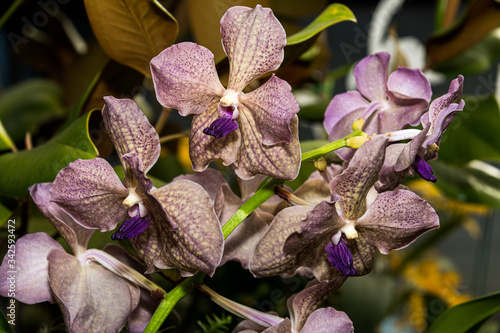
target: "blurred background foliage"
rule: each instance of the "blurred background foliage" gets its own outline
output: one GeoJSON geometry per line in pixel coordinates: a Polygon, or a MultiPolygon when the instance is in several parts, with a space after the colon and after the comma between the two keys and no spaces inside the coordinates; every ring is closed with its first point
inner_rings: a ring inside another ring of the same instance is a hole
{"type": "MultiPolygon", "coordinates": [[[[401,66],[417,67],[425,71],[433,85],[433,99],[446,92],[449,82],[459,74],[465,75],[465,109],[457,115],[443,138],[438,159],[431,164],[439,180],[435,185],[413,178],[406,185],[430,202],[440,214],[441,228],[428,234],[407,249],[379,257],[373,273],[365,277],[349,279],[339,292],[329,298],[328,304],[346,312],[353,321],[356,332],[460,332],[471,331],[494,332],[500,329],[498,321],[488,319],[500,310],[500,274],[499,215],[496,211],[500,208],[500,123],[498,66],[500,55],[500,3],[494,0],[380,1],[356,1],[342,6],[326,0],[165,0],[84,0],[5,0],[0,5],[0,224],[0,254],[6,253],[6,221],[15,218],[17,239],[26,233],[44,231],[61,241],[55,230],[39,213],[27,195],[29,186],[38,182],[52,181],[59,170],[75,159],[99,156],[118,163],[100,117],[103,96],[112,95],[118,98],[134,98],[159,133],[162,141],[162,155],[150,173],[158,184],[169,182],[179,174],[192,172],[188,154],[187,130],[191,119],[178,117],[175,110],[163,109],[155,100],[148,61],[174,42],[193,41],[210,49],[214,54],[223,83],[227,79],[228,65],[220,41],[220,19],[228,8],[235,5],[271,7],[289,35],[283,66],[275,73],[290,83],[300,105],[300,137],[303,151],[328,142],[322,124],[324,111],[334,94],[353,88],[352,68],[358,60],[370,53],[385,51],[391,53],[391,70],[401,66]]],[[[286,316],[286,298],[304,288],[307,281],[302,278],[256,280],[236,263],[227,263],[205,282],[226,297],[263,311],[274,311],[286,316]]],[[[228,332],[239,321],[196,293],[184,299],[165,323],[165,332],[228,332]]],[[[17,332],[64,331],[64,324],[58,306],[45,303],[27,306],[19,303],[17,332]]],[[[173,272],[154,273],[152,278],[168,290],[180,278],[173,272]]],[[[314,169],[312,163],[304,163],[298,178],[287,185],[297,188],[314,169]]],[[[102,248],[110,239],[110,233],[95,232],[89,247],[102,248]]],[[[234,175],[220,164],[213,163],[234,186],[234,175]]],[[[268,78],[263,76],[250,85],[251,91],[268,78]]],[[[0,302],[4,310],[7,299],[0,302]]],[[[329,158],[338,161],[333,153],[329,158]]]]}

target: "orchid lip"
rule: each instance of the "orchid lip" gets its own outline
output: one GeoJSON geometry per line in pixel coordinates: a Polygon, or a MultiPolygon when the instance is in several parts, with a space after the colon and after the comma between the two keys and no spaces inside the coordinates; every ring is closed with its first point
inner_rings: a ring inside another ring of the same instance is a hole
{"type": "Polygon", "coordinates": [[[203,130],[204,134],[212,136],[216,138],[220,138],[225,136],[239,128],[239,123],[235,120],[231,119],[231,117],[225,116],[226,117],[221,117],[212,122],[211,125],[203,130]]]}
{"type": "Polygon", "coordinates": [[[333,243],[329,243],[324,247],[328,257],[328,261],[338,270],[341,271],[344,276],[355,276],[356,272],[353,266],[353,259],[352,254],[349,249],[344,238],[341,238],[338,244],[334,245],[333,243]]]}
{"type": "Polygon", "coordinates": [[[137,237],[149,227],[151,223],[147,217],[140,217],[140,215],[136,215],[127,220],[122,224],[117,232],[112,234],[111,238],[114,240],[123,240],[135,238],[137,237]]]}

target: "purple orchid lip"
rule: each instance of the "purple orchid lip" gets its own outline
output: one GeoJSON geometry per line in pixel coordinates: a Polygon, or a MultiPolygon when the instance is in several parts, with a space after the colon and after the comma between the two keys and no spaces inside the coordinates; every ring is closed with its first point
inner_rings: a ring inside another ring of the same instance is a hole
{"type": "Polygon", "coordinates": [[[239,128],[238,121],[234,120],[229,116],[225,116],[216,119],[211,125],[203,130],[204,134],[212,136],[216,138],[220,138],[225,136],[235,130],[239,128]]]}
{"type": "Polygon", "coordinates": [[[428,181],[435,182],[437,181],[437,176],[433,175],[433,171],[431,167],[423,158],[418,155],[417,155],[414,162],[413,161],[412,166],[417,173],[424,179],[428,181]]]}
{"type": "Polygon", "coordinates": [[[151,223],[147,217],[141,218],[140,215],[136,215],[127,220],[122,224],[117,232],[112,234],[111,238],[114,240],[123,240],[135,238],[137,237],[149,227],[151,223]]]}
{"type": "Polygon", "coordinates": [[[337,270],[341,271],[344,276],[355,276],[356,272],[353,266],[353,257],[344,239],[342,237],[337,245],[330,243],[325,246],[325,250],[328,256],[328,260],[337,270]]]}

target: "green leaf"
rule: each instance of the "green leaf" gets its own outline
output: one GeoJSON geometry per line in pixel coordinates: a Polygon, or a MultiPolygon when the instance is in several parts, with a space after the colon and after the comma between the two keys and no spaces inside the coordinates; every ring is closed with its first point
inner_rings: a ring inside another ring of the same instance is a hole
{"type": "Polygon", "coordinates": [[[500,24],[500,6],[492,0],[476,0],[469,2],[469,6],[460,20],[450,28],[440,31],[429,37],[426,44],[427,56],[428,61],[427,66],[432,68],[436,65],[447,61],[453,57],[468,49],[481,40],[500,24]]]}
{"type": "Polygon", "coordinates": [[[0,119],[0,151],[11,149],[15,149],[15,145],[6,131],[0,119]]]}
{"type": "Polygon", "coordinates": [[[489,295],[473,299],[473,300],[457,305],[449,309],[440,316],[436,320],[427,331],[427,333],[453,333],[470,332],[474,328],[478,328],[479,324],[483,323],[496,313],[500,311],[500,291],[489,295]]]}
{"type": "Polygon", "coordinates": [[[60,118],[65,115],[65,111],[62,105],[62,93],[60,87],[55,83],[49,80],[41,79],[34,79],[16,85],[6,91],[1,95],[0,102],[0,118],[7,132],[13,141],[23,140],[28,131],[32,134],[36,134],[41,125],[55,118],[60,118]]]}
{"type": "MultiPolygon", "coordinates": [[[[10,326],[7,319],[5,315],[2,311],[0,311],[1,315],[0,316],[0,332],[5,333],[14,333],[12,326],[10,326]]],[[[18,302],[16,301],[15,301],[16,303],[18,302]]],[[[16,306],[17,308],[17,303],[16,306]]]]}
{"type": "Polygon", "coordinates": [[[449,196],[458,200],[475,203],[485,204],[495,208],[500,208],[500,169],[481,161],[476,160],[469,163],[464,166],[460,167],[449,165],[439,161],[431,161],[430,163],[437,178],[436,185],[444,191],[449,196]]]}
{"type": "Polygon", "coordinates": [[[106,1],[94,0],[84,0],[86,10],[95,35],[106,54],[114,60],[120,63],[133,68],[146,76],[151,77],[148,61],[174,42],[178,32],[178,24],[174,17],[156,1],[140,0],[110,0],[106,1]]]}
{"type": "Polygon", "coordinates": [[[489,70],[497,61],[500,56],[500,34],[498,28],[482,40],[470,48],[456,55],[445,62],[436,65],[433,69],[442,73],[448,76],[457,76],[458,74],[467,75],[475,74],[489,70]]]}
{"type": "Polygon", "coordinates": [[[0,174],[0,193],[9,196],[19,196],[28,194],[28,188],[35,183],[48,182],[52,182],[59,171],[71,162],[77,159],[91,159],[97,157],[97,151],[89,137],[88,128],[88,122],[92,113],[88,113],[80,118],[70,126],[43,145],[38,146],[31,150],[23,151],[16,153],[8,153],[0,156],[0,165],[2,165],[2,171],[0,174]]]}
{"type": "MultiPolygon", "coordinates": [[[[439,156],[439,160],[445,162],[453,164],[463,164],[475,159],[479,160],[494,161],[500,161],[500,142],[498,135],[500,131],[500,110],[496,99],[493,95],[484,99],[479,99],[472,97],[465,97],[466,103],[463,111],[458,112],[444,134],[440,145],[439,156]]],[[[485,82],[484,91],[488,91],[491,87],[486,86],[488,82],[485,82]]]]}
{"type": "Polygon", "coordinates": [[[316,36],[328,27],[335,24],[340,22],[347,21],[357,22],[355,17],[351,10],[346,6],[342,4],[335,3],[330,5],[312,22],[298,33],[292,35],[287,38],[287,45],[293,45],[301,43],[316,36]]]}

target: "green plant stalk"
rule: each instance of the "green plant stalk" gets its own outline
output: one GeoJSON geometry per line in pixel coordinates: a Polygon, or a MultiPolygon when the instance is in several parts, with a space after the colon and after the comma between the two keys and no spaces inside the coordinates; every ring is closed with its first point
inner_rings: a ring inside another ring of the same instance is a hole
{"type": "Polygon", "coordinates": [[[335,150],[340,148],[347,147],[347,139],[351,137],[359,136],[363,136],[363,132],[360,130],[355,130],[345,137],[341,139],[332,142],[313,150],[306,152],[302,154],[302,161],[304,161],[321,157],[335,150]]]}
{"type": "MultiPolygon", "coordinates": [[[[149,333],[157,332],[165,320],[177,303],[185,296],[193,291],[195,286],[199,285],[206,274],[199,272],[197,274],[184,280],[172,290],[166,294],[164,299],[163,299],[153,315],[144,332],[149,333]]],[[[241,223],[257,208],[275,194],[274,190],[274,186],[283,184],[285,180],[277,179],[266,179],[254,195],[244,203],[232,217],[224,224],[222,229],[225,240],[233,230],[241,223]]],[[[334,150],[341,148],[346,147],[346,139],[355,136],[361,136],[363,132],[360,130],[355,130],[345,137],[325,145],[302,154],[302,162],[311,159],[323,156],[334,150]]]]}
{"type": "Polygon", "coordinates": [[[161,302],[144,331],[144,333],[150,333],[157,332],[167,317],[173,309],[178,302],[184,297],[193,291],[196,285],[200,284],[205,274],[200,271],[193,276],[186,279],[165,295],[165,298],[161,302]]]}
{"type": "Polygon", "coordinates": [[[8,20],[15,12],[18,8],[24,1],[25,0],[16,0],[7,10],[2,16],[0,19],[0,30],[8,20]]]}

